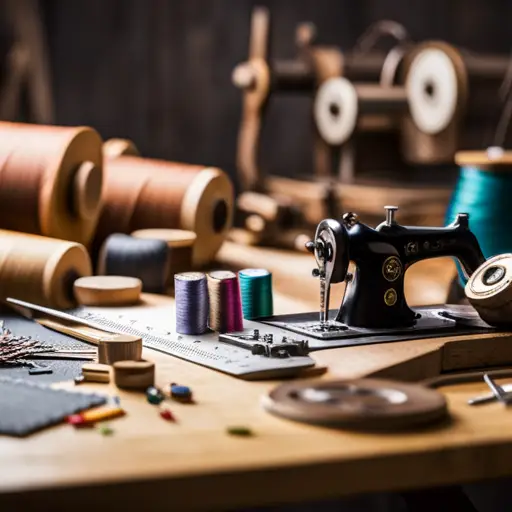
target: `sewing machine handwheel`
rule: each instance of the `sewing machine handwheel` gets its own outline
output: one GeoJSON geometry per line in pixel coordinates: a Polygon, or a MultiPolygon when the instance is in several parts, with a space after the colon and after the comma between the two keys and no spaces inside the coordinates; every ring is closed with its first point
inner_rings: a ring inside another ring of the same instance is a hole
{"type": "Polygon", "coordinates": [[[315,236],[315,249],[314,253],[317,261],[325,255],[325,251],[328,251],[327,257],[327,261],[332,262],[332,273],[330,283],[338,283],[344,281],[347,274],[349,262],[348,245],[348,235],[346,227],[341,223],[333,219],[325,219],[318,224],[315,236]],[[319,241],[322,241],[321,254],[319,250],[320,246],[319,241]]]}

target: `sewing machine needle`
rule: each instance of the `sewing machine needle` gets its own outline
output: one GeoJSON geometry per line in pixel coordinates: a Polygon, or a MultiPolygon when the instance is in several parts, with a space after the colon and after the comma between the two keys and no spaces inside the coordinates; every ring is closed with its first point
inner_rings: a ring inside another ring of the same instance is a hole
{"type": "Polygon", "coordinates": [[[321,276],[320,281],[320,324],[324,324],[328,322],[329,318],[329,313],[330,291],[330,285],[328,285],[325,278],[321,276]]]}
{"type": "Polygon", "coordinates": [[[498,400],[505,405],[508,405],[510,402],[510,398],[507,394],[488,374],[484,374],[483,378],[486,383],[489,387],[497,399],[498,400]]]}

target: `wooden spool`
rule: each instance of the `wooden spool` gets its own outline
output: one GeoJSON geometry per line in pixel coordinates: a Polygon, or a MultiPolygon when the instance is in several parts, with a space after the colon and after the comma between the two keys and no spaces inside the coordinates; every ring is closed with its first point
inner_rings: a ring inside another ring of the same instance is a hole
{"type": "Polygon", "coordinates": [[[197,236],[194,232],[182,230],[164,229],[145,229],[134,231],[131,235],[136,238],[164,240],[167,243],[169,251],[169,259],[168,257],[169,270],[167,280],[167,287],[174,287],[174,275],[192,270],[193,266],[193,251],[197,236]]]}
{"type": "Polygon", "coordinates": [[[125,334],[114,334],[110,335],[103,335],[98,341],[98,363],[111,365],[118,361],[132,360],[133,361],[140,361],[142,354],[142,338],[125,334]]]}
{"type": "Polygon", "coordinates": [[[136,146],[130,139],[113,138],[106,141],[103,145],[103,156],[106,158],[116,158],[124,155],[139,156],[140,154],[136,146]]]}
{"type": "Polygon", "coordinates": [[[114,380],[116,386],[122,389],[140,390],[144,390],[154,385],[155,371],[155,367],[154,363],[147,361],[130,361],[126,360],[117,362],[113,364],[114,380]]]}
{"type": "Polygon", "coordinates": [[[63,127],[32,125],[17,123],[0,122],[0,227],[7,229],[48,236],[88,244],[95,231],[101,209],[102,171],[102,140],[95,130],[85,127],[63,127]]]}
{"type": "Polygon", "coordinates": [[[448,412],[445,398],[438,392],[420,385],[380,379],[360,379],[345,381],[341,380],[313,382],[309,381],[285,383],[272,390],[264,399],[264,406],[269,412],[291,420],[307,423],[358,430],[393,430],[413,428],[445,418],[448,412]]]}
{"type": "Polygon", "coordinates": [[[481,318],[490,325],[498,326],[503,325],[510,325],[512,322],[512,254],[502,254],[489,259],[474,272],[468,281],[465,288],[465,293],[469,301],[478,312],[481,318]]]}
{"type": "Polygon", "coordinates": [[[165,229],[182,229],[195,232],[198,240],[194,247],[193,256],[194,264],[198,266],[204,265],[211,261],[225,239],[232,224],[233,212],[233,187],[229,178],[222,170],[194,165],[175,163],[132,156],[122,156],[105,161],[105,170],[104,206],[94,244],[98,249],[107,236],[113,233],[130,233],[137,230],[150,228],[165,229]]]}
{"type": "Polygon", "coordinates": [[[11,297],[42,305],[64,309],[74,307],[76,303],[73,293],[73,282],[78,278],[91,275],[92,268],[89,256],[84,246],[80,244],[40,236],[8,231],[0,230],[0,299],[11,297]]]}
{"type": "Polygon", "coordinates": [[[95,306],[108,306],[131,305],[137,303],[140,299],[140,295],[142,288],[142,283],[140,279],[122,276],[112,276],[94,276],[81,278],[75,281],[74,286],[74,294],[77,301],[80,305],[95,306]]]}

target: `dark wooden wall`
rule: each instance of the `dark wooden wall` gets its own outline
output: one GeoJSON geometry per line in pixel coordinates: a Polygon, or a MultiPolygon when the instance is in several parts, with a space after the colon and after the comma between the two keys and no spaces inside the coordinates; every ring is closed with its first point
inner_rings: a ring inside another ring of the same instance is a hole
{"type": "MultiPolygon", "coordinates": [[[[53,81],[57,110],[57,122],[65,124],[88,124],[97,128],[105,138],[116,136],[132,138],[145,155],[198,163],[219,165],[233,174],[237,131],[240,112],[240,93],[231,84],[231,68],[246,57],[250,14],[253,5],[264,4],[270,7],[274,25],[273,51],[276,56],[291,57],[294,53],[294,26],[301,21],[313,21],[317,26],[321,41],[349,47],[369,24],[382,18],[393,19],[405,24],[414,39],[439,38],[478,50],[508,52],[512,44],[510,25],[512,10],[512,0],[260,0],[43,0],[53,68],[53,81]]],[[[308,151],[310,127],[308,100],[299,98],[278,98],[270,106],[267,129],[264,135],[264,164],[271,171],[290,174],[309,171],[308,151]]]]}

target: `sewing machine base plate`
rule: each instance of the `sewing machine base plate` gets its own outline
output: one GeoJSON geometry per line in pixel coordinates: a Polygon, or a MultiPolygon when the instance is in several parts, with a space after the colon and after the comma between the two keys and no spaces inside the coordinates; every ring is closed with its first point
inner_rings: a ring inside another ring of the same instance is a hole
{"type": "MultiPolygon", "coordinates": [[[[310,350],[314,350],[386,342],[401,341],[426,338],[494,332],[494,328],[482,321],[474,309],[469,306],[443,305],[413,308],[419,316],[414,325],[409,327],[391,328],[361,328],[349,327],[331,319],[327,325],[321,325],[318,319],[318,313],[308,313],[277,316],[261,320],[266,325],[296,333],[307,337],[310,350]]],[[[330,311],[330,318],[335,318],[337,311],[330,311]]]]}

